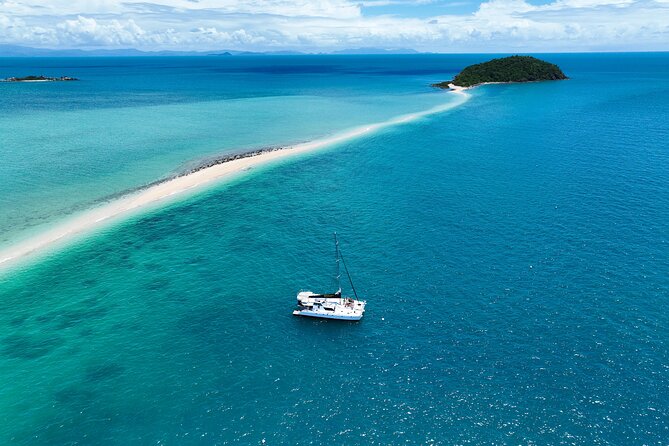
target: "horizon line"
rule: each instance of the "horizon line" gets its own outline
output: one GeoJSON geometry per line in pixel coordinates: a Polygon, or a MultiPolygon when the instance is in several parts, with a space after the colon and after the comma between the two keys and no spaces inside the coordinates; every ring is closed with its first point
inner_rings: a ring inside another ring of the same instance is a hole
{"type": "Polygon", "coordinates": [[[19,47],[26,50],[32,50],[44,52],[61,53],[76,52],[81,54],[58,55],[44,54],[6,54],[0,51],[0,58],[37,58],[60,57],[68,58],[87,57],[165,57],[169,56],[176,57],[232,57],[267,56],[287,57],[294,56],[407,56],[430,55],[497,55],[520,54],[633,54],[656,53],[669,53],[669,49],[665,50],[585,50],[571,51],[567,50],[559,51],[550,50],[542,51],[538,50],[526,51],[453,51],[448,52],[428,51],[420,51],[409,49],[405,52],[401,50],[396,50],[361,52],[352,52],[358,49],[345,49],[326,52],[311,52],[288,50],[253,51],[241,50],[213,50],[209,51],[169,50],[141,50],[134,48],[102,49],[79,49],[75,48],[61,49],[26,47],[19,47]],[[126,51],[130,54],[118,54],[126,51]]]}

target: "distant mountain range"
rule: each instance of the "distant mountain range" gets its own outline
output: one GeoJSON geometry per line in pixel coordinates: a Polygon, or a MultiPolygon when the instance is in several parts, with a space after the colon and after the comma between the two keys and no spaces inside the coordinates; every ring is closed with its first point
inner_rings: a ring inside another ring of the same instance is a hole
{"type": "Polygon", "coordinates": [[[36,48],[14,45],[0,44],[0,57],[97,57],[101,56],[114,57],[155,56],[228,56],[283,55],[324,54],[349,55],[380,54],[418,54],[416,50],[399,48],[388,49],[378,48],[358,48],[339,50],[330,52],[308,53],[293,51],[274,51],[260,52],[227,50],[202,52],[194,51],[143,51],[135,49],[98,49],[92,50],[70,49],[52,49],[36,48]]]}

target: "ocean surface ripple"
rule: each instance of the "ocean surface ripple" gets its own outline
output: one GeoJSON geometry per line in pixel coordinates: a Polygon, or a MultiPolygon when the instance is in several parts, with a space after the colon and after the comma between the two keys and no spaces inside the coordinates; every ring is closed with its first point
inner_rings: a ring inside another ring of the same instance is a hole
{"type": "MultiPolygon", "coordinates": [[[[340,144],[336,148],[255,171],[164,208],[155,209],[82,240],[2,279],[0,286],[0,379],[0,444],[321,444],[510,444],[669,444],[669,276],[669,168],[666,138],[669,134],[668,54],[551,55],[572,79],[566,82],[489,86],[471,91],[472,99],[456,109],[340,144]],[[368,311],[361,323],[343,324],[299,319],[290,315],[297,290],[328,290],[332,286],[333,256],[331,233],[336,229],[358,292],[368,300],[368,311]]],[[[415,56],[413,81],[439,80],[431,71],[437,64],[454,68],[468,61],[454,56],[415,56]]],[[[404,61],[387,58],[376,62],[374,79],[399,76],[387,73],[404,61]]],[[[345,62],[314,58],[346,79],[345,62]]],[[[369,74],[347,78],[361,89],[369,74]]],[[[404,93],[404,80],[384,80],[404,93]]],[[[254,76],[272,77],[254,64],[254,76]]],[[[299,76],[286,69],[282,76],[299,76]]]]}

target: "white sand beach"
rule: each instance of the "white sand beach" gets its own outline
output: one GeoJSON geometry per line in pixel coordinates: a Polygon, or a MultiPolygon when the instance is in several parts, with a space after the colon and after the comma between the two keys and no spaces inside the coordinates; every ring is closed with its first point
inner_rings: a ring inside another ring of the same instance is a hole
{"type": "Polygon", "coordinates": [[[232,160],[196,171],[149,187],[122,197],[69,218],[37,235],[31,237],[0,251],[0,268],[5,268],[9,265],[32,254],[45,251],[73,240],[78,236],[89,233],[135,214],[153,205],[165,203],[188,195],[199,188],[232,178],[255,167],[268,164],[278,160],[314,151],[358,138],[391,126],[411,122],[423,117],[447,111],[460,105],[468,100],[469,96],[462,87],[456,87],[451,91],[459,96],[458,100],[424,111],[397,117],[384,122],[363,126],[332,136],[296,145],[282,149],[262,152],[257,155],[232,160]]]}
{"type": "Polygon", "coordinates": [[[456,85],[452,83],[449,83],[448,86],[451,90],[453,93],[460,94],[467,94],[464,92],[470,88],[471,87],[464,87],[456,85]]]}

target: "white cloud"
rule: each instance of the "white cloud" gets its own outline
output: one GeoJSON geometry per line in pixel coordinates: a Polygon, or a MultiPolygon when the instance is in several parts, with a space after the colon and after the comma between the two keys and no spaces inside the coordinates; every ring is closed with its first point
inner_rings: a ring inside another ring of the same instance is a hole
{"type": "Polygon", "coordinates": [[[75,19],[71,20],[66,20],[56,25],[58,39],[62,40],[65,43],[72,42],[79,46],[108,46],[112,47],[125,46],[131,46],[143,43],[147,33],[132,20],[120,21],[115,19],[98,22],[97,19],[79,16],[75,19]]]}
{"type": "Polygon", "coordinates": [[[414,5],[412,6],[430,4],[434,3],[439,0],[365,0],[357,3],[361,6],[368,7],[376,7],[394,5],[414,5]]]}
{"type": "Polygon", "coordinates": [[[614,6],[625,7],[634,4],[637,0],[558,0],[555,2],[538,9],[558,9],[581,8],[596,8],[604,6],[614,6]]]}
{"type": "Polygon", "coordinates": [[[665,6],[655,6],[649,1],[623,0],[557,0],[550,4],[535,6],[523,0],[492,0],[481,5],[478,11],[469,17],[443,16],[435,19],[444,32],[445,38],[456,44],[469,44],[481,51],[487,46],[503,51],[505,46],[510,50],[526,48],[530,51],[571,50],[660,49],[668,47],[669,38],[669,9],[665,6]]]}
{"type": "MultiPolygon", "coordinates": [[[[115,48],[134,47],[145,49],[213,50],[226,48],[252,50],[287,49],[318,51],[348,47],[404,47],[432,51],[520,51],[647,50],[669,49],[669,0],[558,0],[542,5],[534,5],[524,0],[490,0],[482,3],[475,13],[441,15],[421,19],[396,16],[363,16],[360,5],[388,5],[406,0],[366,0],[359,2],[344,0],[163,0],[158,3],[110,0],[54,0],[45,2],[34,0],[0,0],[0,42],[45,47],[115,48]]],[[[419,0],[418,4],[432,1],[419,0]]]]}
{"type": "Polygon", "coordinates": [[[175,14],[206,10],[222,13],[257,14],[267,14],[294,17],[306,16],[339,18],[343,19],[360,16],[360,8],[358,4],[345,0],[159,0],[155,1],[117,0],[51,0],[47,1],[33,0],[0,0],[0,10],[13,10],[22,14],[81,15],[118,14],[147,7],[156,11],[170,11],[175,14]]]}

